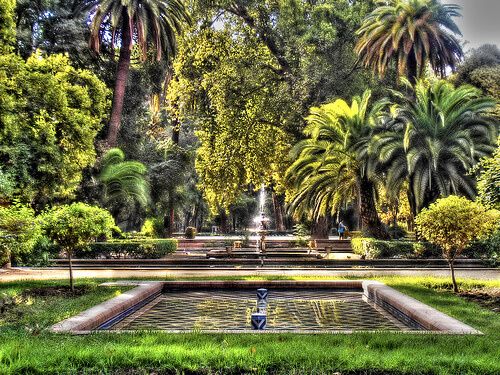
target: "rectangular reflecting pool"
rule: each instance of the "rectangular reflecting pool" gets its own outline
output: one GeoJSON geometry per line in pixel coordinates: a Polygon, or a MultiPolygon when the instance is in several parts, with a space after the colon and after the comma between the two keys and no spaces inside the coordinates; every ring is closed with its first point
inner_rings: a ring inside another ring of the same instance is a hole
{"type": "MultiPolygon", "coordinates": [[[[257,312],[256,295],[255,290],[225,290],[181,290],[164,292],[141,308],[115,323],[103,326],[103,329],[122,330],[215,331],[221,330],[238,331],[251,330],[251,314],[257,312]]],[[[297,331],[378,330],[406,330],[417,329],[398,320],[378,306],[363,299],[363,291],[338,291],[333,289],[313,290],[301,289],[289,290],[269,289],[268,303],[266,308],[267,322],[267,329],[279,331],[297,331]]]]}
{"type": "Polygon", "coordinates": [[[457,334],[482,334],[473,328],[380,282],[365,280],[293,281],[273,280],[269,281],[192,281],[136,282],[137,287],[123,294],[54,325],[51,330],[55,332],[86,333],[99,331],[108,333],[136,331],[181,332],[274,333],[286,332],[303,333],[347,333],[363,331],[421,332],[457,334]],[[258,303],[256,291],[260,288],[267,289],[266,304],[258,303]],[[261,328],[262,318],[266,322],[263,330],[254,329],[261,328]]]}

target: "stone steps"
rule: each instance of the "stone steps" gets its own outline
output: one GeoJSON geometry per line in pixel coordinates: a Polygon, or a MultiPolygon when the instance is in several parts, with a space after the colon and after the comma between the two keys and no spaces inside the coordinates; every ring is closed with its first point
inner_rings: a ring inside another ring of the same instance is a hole
{"type": "Polygon", "coordinates": [[[215,258],[213,259],[221,258],[246,259],[258,259],[264,256],[266,259],[273,258],[300,258],[319,259],[323,256],[318,252],[314,250],[302,251],[266,251],[264,255],[255,251],[234,251],[229,253],[225,250],[214,250],[207,252],[206,257],[207,259],[215,258]]]}
{"type": "MultiPolygon", "coordinates": [[[[223,249],[230,246],[232,247],[235,242],[241,240],[224,240],[226,241],[206,240],[201,241],[195,240],[189,240],[183,239],[178,242],[178,250],[203,251],[223,249]]],[[[316,249],[320,251],[330,247],[332,252],[352,252],[351,248],[351,244],[349,240],[316,240],[316,249]]],[[[297,248],[295,240],[278,240],[268,239],[266,242],[266,249],[293,249],[297,248]]],[[[257,248],[257,240],[250,240],[247,244],[246,248],[257,248]]]]}

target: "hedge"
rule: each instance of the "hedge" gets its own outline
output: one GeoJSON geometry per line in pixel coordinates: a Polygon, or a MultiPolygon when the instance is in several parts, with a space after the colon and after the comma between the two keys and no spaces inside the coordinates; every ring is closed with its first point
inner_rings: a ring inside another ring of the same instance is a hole
{"type": "Polygon", "coordinates": [[[10,262],[10,252],[7,248],[7,247],[0,244],[0,268],[10,262]]]}
{"type": "Polygon", "coordinates": [[[372,238],[353,238],[351,241],[351,245],[354,253],[362,256],[367,259],[392,258],[406,258],[429,257],[441,257],[441,250],[436,246],[426,242],[403,241],[397,240],[389,241],[379,240],[372,238]]]}
{"type": "Polygon", "coordinates": [[[106,242],[98,242],[90,244],[87,249],[81,250],[75,252],[75,258],[81,258],[93,259],[104,258],[122,258],[145,259],[158,259],[176,251],[177,249],[177,240],[173,239],[147,239],[145,240],[118,240],[106,242]]]}

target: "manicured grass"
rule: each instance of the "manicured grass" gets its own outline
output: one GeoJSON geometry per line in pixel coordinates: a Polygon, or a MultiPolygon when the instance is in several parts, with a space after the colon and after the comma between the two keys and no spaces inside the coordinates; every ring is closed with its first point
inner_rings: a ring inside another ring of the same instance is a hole
{"type": "MultiPolygon", "coordinates": [[[[108,288],[96,287],[98,281],[80,281],[80,285],[89,285],[89,292],[81,296],[69,298],[51,297],[37,297],[0,316],[0,373],[75,372],[127,372],[134,369],[134,373],[148,373],[154,371],[162,373],[252,373],[326,374],[338,371],[343,373],[468,374],[500,374],[500,315],[454,295],[448,290],[451,284],[448,279],[433,278],[385,277],[378,279],[486,333],[481,336],[438,335],[432,334],[358,333],[349,335],[237,334],[164,334],[150,333],[124,334],[102,333],[80,336],[50,334],[42,329],[60,320],[125,290],[129,287],[108,288]]],[[[18,294],[23,290],[44,285],[64,285],[64,281],[51,282],[25,282],[0,284],[0,293],[18,294]]],[[[470,281],[461,284],[465,288],[500,287],[500,281],[470,281]]]]}

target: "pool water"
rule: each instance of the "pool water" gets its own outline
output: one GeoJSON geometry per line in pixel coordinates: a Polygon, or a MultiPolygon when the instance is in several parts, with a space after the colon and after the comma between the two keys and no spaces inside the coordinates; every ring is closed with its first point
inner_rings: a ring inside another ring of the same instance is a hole
{"type": "MultiPolygon", "coordinates": [[[[408,331],[417,329],[402,322],[383,309],[363,299],[363,291],[351,290],[327,289],[313,290],[309,289],[277,290],[269,289],[267,312],[267,330],[287,332],[355,331],[408,331]]],[[[108,330],[131,330],[200,331],[251,331],[251,314],[257,311],[255,289],[241,290],[176,290],[166,291],[113,325],[108,330]]]]}

